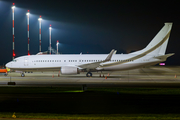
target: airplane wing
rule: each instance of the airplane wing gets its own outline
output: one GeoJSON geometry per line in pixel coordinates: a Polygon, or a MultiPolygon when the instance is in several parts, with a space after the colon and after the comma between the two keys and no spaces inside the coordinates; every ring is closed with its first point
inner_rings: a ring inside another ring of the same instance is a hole
{"type": "Polygon", "coordinates": [[[155,57],[154,58],[163,60],[166,59],[171,56],[175,54],[176,53],[170,53],[172,54],[168,54],[155,57]]]}
{"type": "Polygon", "coordinates": [[[111,60],[112,56],[114,52],[114,48],[109,54],[105,60],[98,62],[90,63],[77,66],[83,69],[94,69],[100,66],[100,64],[111,60]]]}

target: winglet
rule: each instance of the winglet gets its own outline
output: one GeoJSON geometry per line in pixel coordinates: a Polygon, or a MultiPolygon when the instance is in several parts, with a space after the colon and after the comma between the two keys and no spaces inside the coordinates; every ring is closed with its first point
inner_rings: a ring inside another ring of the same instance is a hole
{"type": "Polygon", "coordinates": [[[114,53],[115,55],[117,52],[117,50],[115,50],[114,53]]]}
{"type": "Polygon", "coordinates": [[[114,49],[112,49],[112,50],[109,54],[105,60],[106,61],[110,61],[114,52],[114,49]]]}

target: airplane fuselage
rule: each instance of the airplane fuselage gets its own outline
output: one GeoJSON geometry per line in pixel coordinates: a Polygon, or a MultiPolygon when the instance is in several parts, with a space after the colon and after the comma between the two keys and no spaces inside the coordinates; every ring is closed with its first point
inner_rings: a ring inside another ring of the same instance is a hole
{"type": "MultiPolygon", "coordinates": [[[[83,54],[81,55],[38,55],[24,56],[20,57],[9,63],[6,65],[8,66],[13,70],[31,71],[35,71],[39,70],[41,71],[46,69],[49,70],[60,70],[61,67],[66,66],[72,66],[77,67],[80,65],[103,61],[107,56],[107,54],[83,54]]],[[[125,70],[132,69],[137,67],[141,67],[149,65],[156,64],[165,60],[161,60],[153,58],[155,56],[146,56],[141,58],[141,59],[134,60],[130,59],[137,55],[129,54],[116,54],[110,59],[112,60],[104,63],[102,63],[98,68],[97,66],[96,70],[104,71],[102,70],[122,70],[127,69],[125,70]]]]}

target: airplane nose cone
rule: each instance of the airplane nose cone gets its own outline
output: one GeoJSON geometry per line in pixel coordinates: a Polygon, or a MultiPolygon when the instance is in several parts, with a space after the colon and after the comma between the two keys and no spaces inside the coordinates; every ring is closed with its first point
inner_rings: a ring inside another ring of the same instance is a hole
{"type": "Polygon", "coordinates": [[[10,62],[5,65],[7,68],[11,68],[11,63],[10,62]]]}

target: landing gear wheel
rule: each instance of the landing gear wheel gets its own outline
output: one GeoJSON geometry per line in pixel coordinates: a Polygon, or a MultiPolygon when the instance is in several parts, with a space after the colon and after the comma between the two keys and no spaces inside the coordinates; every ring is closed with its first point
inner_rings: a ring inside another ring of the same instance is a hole
{"type": "Polygon", "coordinates": [[[21,77],[25,77],[25,74],[23,73],[21,73],[21,77]]]}
{"type": "Polygon", "coordinates": [[[88,77],[92,77],[92,73],[90,72],[89,72],[85,75],[88,77]]]}

